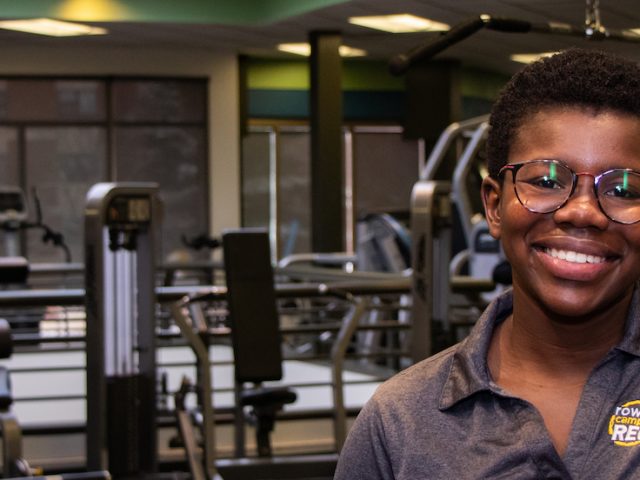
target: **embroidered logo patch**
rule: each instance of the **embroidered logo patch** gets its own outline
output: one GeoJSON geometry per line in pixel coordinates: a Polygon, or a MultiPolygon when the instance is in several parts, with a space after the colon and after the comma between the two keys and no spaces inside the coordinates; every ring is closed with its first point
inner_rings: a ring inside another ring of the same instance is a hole
{"type": "Polygon", "coordinates": [[[610,419],[608,431],[614,444],[619,446],[628,447],[640,445],[640,400],[633,400],[616,407],[615,412],[610,419]]]}

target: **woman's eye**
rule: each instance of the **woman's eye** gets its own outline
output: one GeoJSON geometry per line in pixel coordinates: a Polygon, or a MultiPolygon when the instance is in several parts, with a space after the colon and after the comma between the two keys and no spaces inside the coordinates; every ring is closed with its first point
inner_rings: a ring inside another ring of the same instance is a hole
{"type": "Polygon", "coordinates": [[[531,178],[526,182],[533,186],[545,189],[560,189],[564,187],[556,180],[552,178],[544,176],[546,177],[531,178]]]}
{"type": "Polygon", "coordinates": [[[618,185],[607,190],[603,195],[610,196],[622,199],[636,200],[640,199],[640,192],[636,189],[632,189],[626,188],[622,185],[618,185]]]}

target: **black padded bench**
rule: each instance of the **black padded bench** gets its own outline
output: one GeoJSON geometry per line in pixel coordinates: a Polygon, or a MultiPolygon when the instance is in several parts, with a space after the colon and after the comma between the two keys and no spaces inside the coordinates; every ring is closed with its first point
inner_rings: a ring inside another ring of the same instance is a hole
{"type": "Polygon", "coordinates": [[[223,236],[223,246],[227,292],[227,300],[231,327],[234,356],[236,391],[236,455],[244,456],[243,422],[245,406],[251,407],[251,416],[256,427],[256,438],[259,456],[266,457],[271,455],[270,433],[273,429],[276,415],[285,405],[294,402],[298,396],[288,388],[273,388],[262,386],[263,382],[282,380],[282,363],[281,340],[268,233],[262,230],[246,229],[225,232],[223,236]],[[254,385],[247,389],[247,383],[254,385]]]}

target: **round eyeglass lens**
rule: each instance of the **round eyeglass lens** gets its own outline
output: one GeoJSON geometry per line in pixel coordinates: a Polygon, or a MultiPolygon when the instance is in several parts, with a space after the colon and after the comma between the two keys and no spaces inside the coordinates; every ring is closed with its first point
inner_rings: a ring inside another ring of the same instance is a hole
{"type": "Polygon", "coordinates": [[[539,213],[548,213],[558,208],[567,200],[571,193],[573,181],[573,176],[571,170],[557,162],[540,160],[526,163],[519,168],[515,176],[515,189],[519,200],[528,210],[539,213]]]}
{"type": "Polygon", "coordinates": [[[637,172],[621,169],[617,169],[606,172],[599,177],[597,183],[597,191],[600,204],[604,212],[612,219],[621,223],[630,224],[640,221],[640,176],[637,172]]]}

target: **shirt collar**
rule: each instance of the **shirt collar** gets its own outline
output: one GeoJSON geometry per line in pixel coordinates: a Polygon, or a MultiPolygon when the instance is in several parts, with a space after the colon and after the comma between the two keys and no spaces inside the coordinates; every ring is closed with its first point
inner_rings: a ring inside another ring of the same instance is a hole
{"type": "Polygon", "coordinates": [[[636,284],[626,321],[625,332],[622,340],[617,348],[620,350],[636,356],[640,357],[640,284],[636,284]]]}
{"type": "Polygon", "coordinates": [[[440,399],[439,408],[443,410],[450,408],[459,401],[479,391],[491,389],[492,384],[487,363],[487,355],[494,328],[499,322],[503,320],[511,313],[513,304],[512,292],[510,289],[491,302],[491,303],[480,317],[471,332],[458,346],[454,354],[450,371],[444,385],[440,399]]]}
{"type": "MultiPolygon", "coordinates": [[[[461,400],[483,390],[492,390],[499,394],[500,388],[492,382],[487,363],[487,354],[495,326],[511,313],[513,306],[512,290],[508,290],[493,301],[481,316],[469,336],[460,343],[455,352],[449,374],[443,388],[440,399],[439,408],[445,410],[451,407],[461,400]]],[[[626,322],[625,332],[621,341],[616,348],[627,353],[640,357],[640,284],[636,284],[626,322]]]]}

